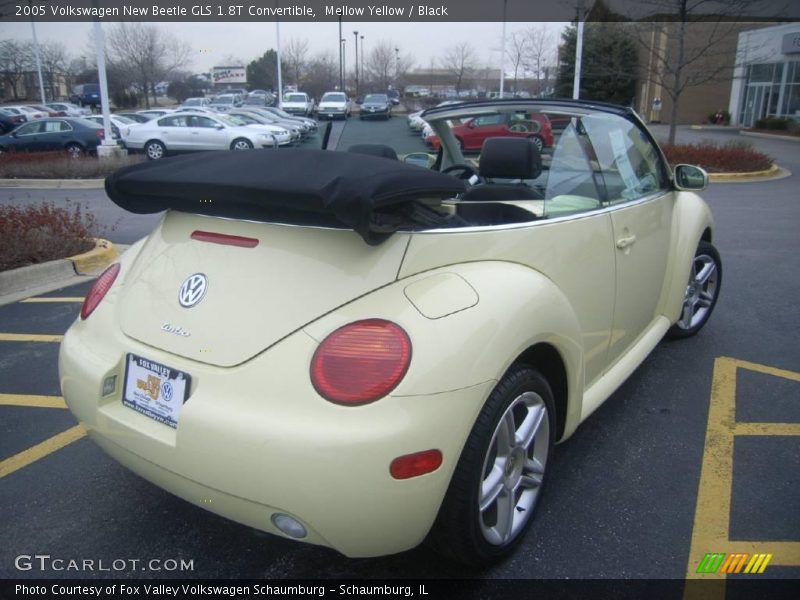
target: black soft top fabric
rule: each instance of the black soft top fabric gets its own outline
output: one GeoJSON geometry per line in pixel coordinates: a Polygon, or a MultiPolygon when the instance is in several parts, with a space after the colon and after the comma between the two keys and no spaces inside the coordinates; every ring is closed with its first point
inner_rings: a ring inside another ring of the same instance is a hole
{"type": "Polygon", "coordinates": [[[169,158],[125,167],[106,178],[105,187],[110,198],[123,209],[136,213],[154,213],[169,209],[198,214],[234,218],[351,227],[372,245],[403,225],[400,220],[392,217],[394,209],[403,214],[403,206],[421,198],[447,198],[465,192],[464,182],[451,176],[394,160],[354,153],[304,149],[264,149],[247,151],[215,151],[169,158]]]}

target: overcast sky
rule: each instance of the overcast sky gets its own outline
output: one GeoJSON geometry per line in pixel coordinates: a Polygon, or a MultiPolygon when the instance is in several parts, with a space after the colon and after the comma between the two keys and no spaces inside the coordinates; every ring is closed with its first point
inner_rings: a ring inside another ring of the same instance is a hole
{"type": "MultiPolygon", "coordinates": [[[[413,55],[417,67],[428,67],[431,59],[441,55],[449,47],[460,42],[469,42],[477,52],[480,66],[499,66],[502,23],[463,23],[343,22],[342,35],[346,40],[346,58],[348,65],[353,65],[353,31],[358,30],[360,35],[365,35],[364,48],[369,54],[370,44],[387,39],[404,54],[413,55]]],[[[246,63],[260,56],[267,50],[276,46],[276,28],[274,22],[240,23],[187,23],[155,23],[161,28],[190,44],[194,51],[194,60],[190,68],[197,72],[208,71],[230,56],[240,58],[246,63]]],[[[308,40],[312,54],[329,51],[338,59],[338,24],[334,22],[301,23],[297,22],[282,22],[280,28],[282,46],[291,38],[303,38],[308,40]]],[[[58,41],[65,45],[69,53],[76,56],[90,49],[88,42],[92,23],[37,23],[36,28],[39,41],[58,41]]],[[[32,36],[30,23],[1,23],[0,28],[0,39],[30,40],[32,36]]],[[[556,42],[565,23],[546,23],[556,42]]],[[[541,24],[535,23],[508,23],[507,33],[541,24]]],[[[114,24],[104,23],[106,29],[114,24]]]]}

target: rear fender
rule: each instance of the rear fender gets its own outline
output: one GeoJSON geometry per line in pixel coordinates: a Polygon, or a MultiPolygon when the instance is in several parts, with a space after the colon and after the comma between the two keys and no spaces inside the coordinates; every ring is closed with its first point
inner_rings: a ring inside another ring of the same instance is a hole
{"type": "MultiPolygon", "coordinates": [[[[401,280],[346,305],[305,327],[305,331],[319,342],[336,329],[348,323],[367,318],[383,318],[396,322],[408,332],[412,342],[412,361],[405,378],[392,393],[392,397],[418,396],[442,393],[499,380],[525,350],[539,343],[550,344],[561,356],[567,375],[569,395],[565,423],[566,436],[576,427],[580,416],[583,385],[583,356],[578,321],[566,297],[553,282],[538,272],[518,264],[495,261],[487,261],[443,267],[401,280]]],[[[470,406],[473,423],[482,405],[470,406]]]]}

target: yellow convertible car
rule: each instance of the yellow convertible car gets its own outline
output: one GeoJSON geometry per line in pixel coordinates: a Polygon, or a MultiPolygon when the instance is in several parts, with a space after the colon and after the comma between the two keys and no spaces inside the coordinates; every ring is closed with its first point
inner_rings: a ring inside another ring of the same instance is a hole
{"type": "Polygon", "coordinates": [[[427,541],[449,557],[470,564],[491,564],[511,551],[532,523],[556,443],[566,439],[639,365],[664,336],[683,337],[697,333],[709,319],[721,287],[721,260],[713,245],[713,216],[696,193],[708,184],[705,172],[684,164],[671,169],[648,130],[632,110],[608,105],[568,101],[503,100],[443,106],[423,113],[442,143],[437,157],[414,153],[399,160],[391,148],[366,144],[343,151],[298,149],[203,153],[126,167],[106,179],[107,194],[120,206],[135,213],[165,212],[159,226],[98,277],[60,348],[60,383],[68,406],[100,446],[116,460],[153,483],[197,505],[251,527],[359,557],[397,553],[427,541]],[[527,137],[489,137],[476,159],[465,159],[450,126],[471,119],[521,113],[546,115],[554,125],[554,145],[542,151],[527,137]]]}

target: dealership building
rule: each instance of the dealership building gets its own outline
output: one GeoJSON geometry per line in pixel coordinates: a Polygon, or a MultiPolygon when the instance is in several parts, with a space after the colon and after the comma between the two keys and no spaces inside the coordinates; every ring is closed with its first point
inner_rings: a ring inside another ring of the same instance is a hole
{"type": "Polygon", "coordinates": [[[737,59],[732,82],[729,106],[732,124],[752,128],[758,119],[769,117],[788,117],[800,120],[800,22],[740,32],[738,38],[737,59]]]}

